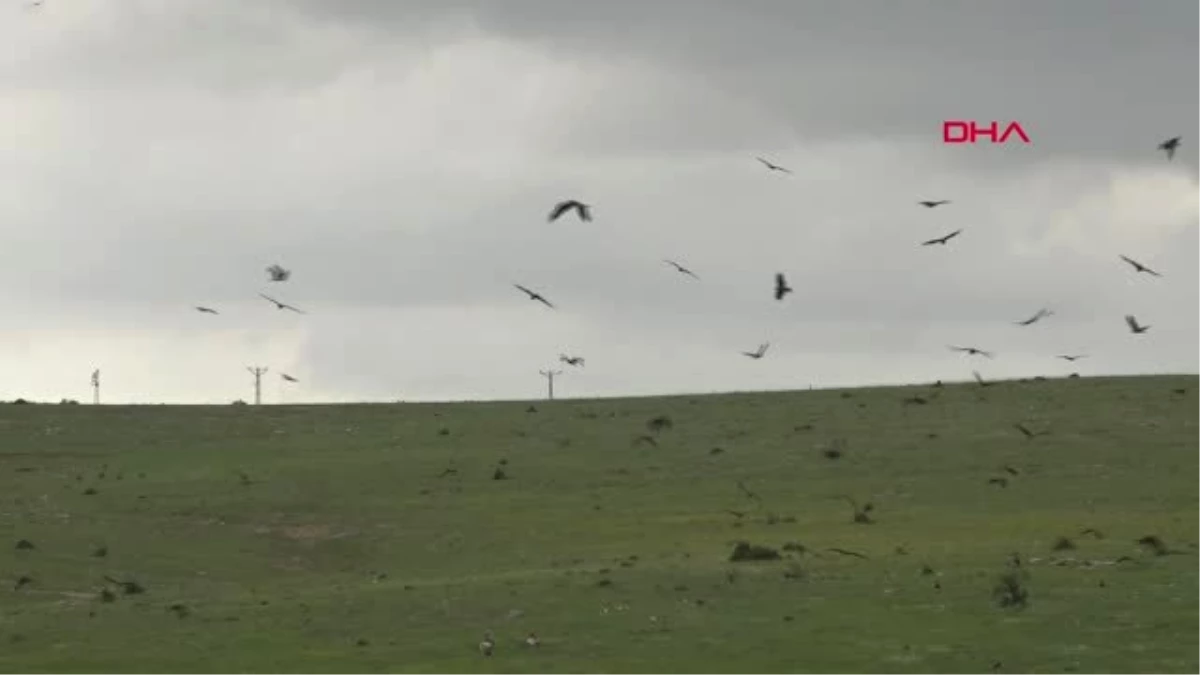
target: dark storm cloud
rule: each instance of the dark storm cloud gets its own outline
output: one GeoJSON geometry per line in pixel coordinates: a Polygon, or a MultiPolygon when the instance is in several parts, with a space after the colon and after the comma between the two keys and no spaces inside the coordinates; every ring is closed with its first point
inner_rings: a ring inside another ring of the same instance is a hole
{"type": "MultiPolygon", "coordinates": [[[[281,0],[283,6],[297,7],[328,20],[352,22],[378,30],[398,30],[439,17],[475,27],[482,32],[543,45],[566,58],[584,54],[597,59],[663,65],[703,83],[711,95],[762,111],[760,122],[779,125],[805,137],[832,140],[843,137],[906,138],[936,143],[941,135],[940,123],[947,119],[1019,121],[1034,139],[1036,155],[1018,147],[1008,154],[1012,161],[1024,162],[1057,155],[1155,162],[1153,145],[1166,136],[1190,132],[1197,117],[1197,3],[1187,1],[1161,2],[1149,12],[1145,3],[1076,1],[951,2],[866,0],[857,2],[770,0],[731,2],[681,0],[588,2],[517,0],[509,2],[421,2],[281,0]]],[[[698,135],[719,143],[712,127],[701,122],[698,135]]],[[[677,126],[686,128],[693,122],[685,115],[676,115],[677,126]]],[[[978,155],[960,155],[969,164],[978,155]]],[[[704,108],[691,111],[703,118],[704,108]]]]}

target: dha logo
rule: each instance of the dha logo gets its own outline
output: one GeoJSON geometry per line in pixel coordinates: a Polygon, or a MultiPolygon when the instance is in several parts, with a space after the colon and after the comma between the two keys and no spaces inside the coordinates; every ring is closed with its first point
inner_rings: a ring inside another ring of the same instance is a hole
{"type": "Polygon", "coordinates": [[[1012,120],[1001,132],[1000,123],[993,121],[982,127],[978,122],[965,120],[949,120],[942,123],[943,131],[943,142],[948,144],[977,143],[979,137],[987,137],[992,144],[1006,144],[1014,134],[1025,144],[1031,144],[1031,139],[1018,122],[1012,120]]]}

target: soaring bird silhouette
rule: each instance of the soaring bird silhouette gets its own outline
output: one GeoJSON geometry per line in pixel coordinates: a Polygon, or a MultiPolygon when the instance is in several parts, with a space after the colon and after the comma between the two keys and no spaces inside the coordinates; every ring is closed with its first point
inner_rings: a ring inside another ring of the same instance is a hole
{"type": "Polygon", "coordinates": [[[1081,354],[1079,355],[1057,355],[1056,358],[1064,360],[1069,362],[1073,362],[1083,358],[1087,358],[1087,355],[1081,354]]]}
{"type": "Polygon", "coordinates": [[[778,301],[783,299],[787,294],[793,292],[793,290],[787,283],[784,274],[780,273],[776,273],[775,278],[774,298],[778,301]]]}
{"type": "Polygon", "coordinates": [[[298,382],[298,379],[290,375],[285,373],[281,373],[281,378],[286,381],[294,383],[298,382]]]}
{"type": "Polygon", "coordinates": [[[280,282],[287,281],[290,277],[291,271],[284,268],[276,263],[266,268],[270,282],[280,282]]]}
{"type": "Polygon", "coordinates": [[[1138,273],[1147,273],[1153,276],[1160,277],[1163,275],[1137,261],[1130,258],[1124,255],[1119,255],[1120,259],[1132,266],[1138,273]]]}
{"type": "Polygon", "coordinates": [[[1133,315],[1126,315],[1125,320],[1131,331],[1135,334],[1140,334],[1146,332],[1152,326],[1148,325],[1140,325],[1133,315]]]}
{"type": "Polygon", "coordinates": [[[305,312],[295,307],[277,300],[260,292],[260,296],[274,304],[278,310],[289,310],[301,314],[305,314],[305,312]]]}
{"type": "Polygon", "coordinates": [[[973,347],[965,347],[950,345],[949,349],[965,353],[969,355],[978,355],[983,356],[986,358],[993,358],[993,353],[973,347]]]}
{"type": "Polygon", "coordinates": [[[217,310],[207,307],[201,306],[196,306],[195,308],[198,312],[212,314],[220,314],[217,310]]]}
{"type": "Polygon", "coordinates": [[[934,208],[938,206],[947,204],[951,203],[950,200],[941,200],[931,201],[927,200],[918,202],[918,204],[923,206],[927,208],[934,208]]]}
{"type": "Polygon", "coordinates": [[[577,200],[572,199],[560,202],[554,206],[548,217],[548,222],[553,222],[569,210],[575,210],[578,216],[581,220],[586,222],[592,220],[590,205],[581,202],[577,200]]]}
{"type": "Polygon", "coordinates": [[[553,310],[556,307],[540,294],[521,285],[517,284],[513,284],[515,288],[516,288],[528,295],[531,300],[540,302],[553,310]]]}
{"type": "Polygon", "coordinates": [[[781,166],[773,163],[761,157],[757,157],[755,158],[767,168],[772,171],[777,171],[790,174],[793,172],[791,170],[781,166]]]}
{"type": "Polygon", "coordinates": [[[765,354],[769,347],[769,341],[764,343],[760,344],[756,350],[752,352],[743,351],[742,354],[753,359],[761,359],[765,354]]]}
{"type": "Polygon", "coordinates": [[[1166,140],[1158,145],[1157,149],[1165,151],[1168,159],[1169,160],[1173,159],[1176,150],[1179,146],[1181,139],[1180,135],[1166,140]]]}
{"type": "Polygon", "coordinates": [[[560,361],[569,365],[578,367],[582,367],[585,365],[585,361],[584,357],[576,356],[569,356],[565,354],[561,354],[559,358],[560,361]]]}
{"type": "Polygon", "coordinates": [[[675,268],[678,272],[692,277],[698,280],[700,278],[689,269],[677,262],[672,260],[666,259],[663,262],[675,268]]]}
{"type": "Polygon", "coordinates": [[[921,246],[929,246],[937,244],[946,245],[948,241],[961,234],[962,228],[941,237],[932,239],[922,242],[921,246]]]}
{"type": "Polygon", "coordinates": [[[1016,325],[1023,326],[1028,326],[1042,319],[1050,316],[1055,313],[1052,311],[1044,308],[1038,310],[1034,315],[1027,319],[1021,321],[1015,322],[1016,325]]]}

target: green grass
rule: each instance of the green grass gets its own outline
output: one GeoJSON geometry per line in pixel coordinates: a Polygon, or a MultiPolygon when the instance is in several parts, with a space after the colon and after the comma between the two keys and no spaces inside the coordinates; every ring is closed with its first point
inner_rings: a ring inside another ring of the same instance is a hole
{"type": "Polygon", "coordinates": [[[984,672],[992,670],[1034,672],[1197,672],[1197,377],[1180,376],[1051,380],[975,385],[581,401],[502,403],[245,407],[3,405],[0,413],[0,670],[8,672],[833,672],[984,672]],[[991,592],[1013,552],[1023,557],[1030,602],[1024,609],[999,608],[991,592]],[[791,541],[808,548],[777,561],[731,563],[729,555],[738,539],[778,548],[791,541]],[[103,575],[137,579],[147,592],[102,603],[103,575]],[[840,494],[875,503],[874,524],[857,524],[840,494]],[[659,414],[675,423],[658,434],[658,446],[633,442],[659,414]],[[1134,542],[1152,533],[1178,553],[1154,556],[1134,542]],[[476,646],[487,628],[498,636],[495,656],[482,658],[476,646]],[[836,438],[846,439],[843,457],[829,460],[820,450],[836,438]],[[1028,441],[1011,426],[1016,421],[1050,433],[1028,441]],[[543,639],[537,651],[519,643],[531,629],[543,639]],[[1051,550],[1059,535],[1074,540],[1074,550],[1051,550]],[[926,405],[906,405],[905,397],[936,394],[926,405]],[[867,560],[830,553],[831,546],[861,552],[867,560]],[[192,610],[182,619],[166,609],[177,602],[192,610]],[[15,591],[11,583],[24,574],[35,582],[15,591]],[[502,459],[510,480],[491,478],[502,459]],[[34,542],[35,550],[15,550],[19,538],[34,542]],[[1098,528],[1105,538],[1080,536],[1084,528],[1098,528]],[[1003,475],[1008,487],[987,484],[1003,475]]]}

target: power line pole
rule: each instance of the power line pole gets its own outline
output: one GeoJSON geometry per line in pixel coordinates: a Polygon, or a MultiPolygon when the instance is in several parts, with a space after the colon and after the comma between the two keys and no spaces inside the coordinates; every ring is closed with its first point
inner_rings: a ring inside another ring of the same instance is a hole
{"type": "Polygon", "coordinates": [[[255,405],[261,405],[261,378],[269,369],[265,367],[247,367],[247,370],[253,374],[255,379],[255,405]]]}
{"type": "Polygon", "coordinates": [[[547,370],[549,371],[539,371],[541,375],[547,378],[548,384],[548,400],[554,400],[554,380],[555,376],[561,374],[562,371],[547,370]]]}
{"type": "Polygon", "coordinates": [[[99,369],[95,369],[92,374],[91,379],[91,384],[93,391],[93,404],[99,404],[100,377],[100,373],[99,369]]]}

